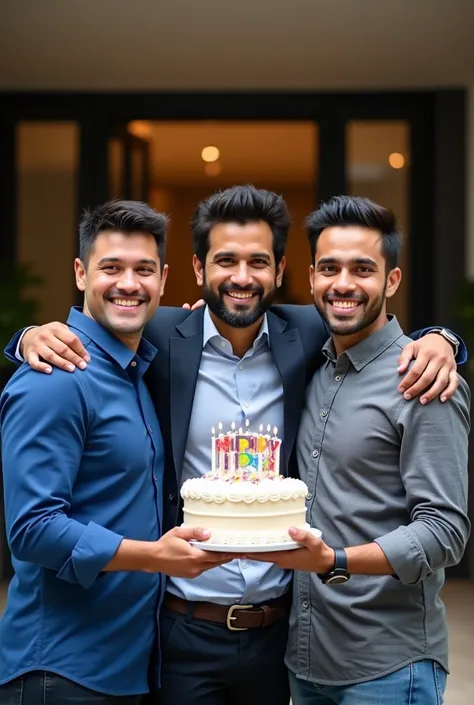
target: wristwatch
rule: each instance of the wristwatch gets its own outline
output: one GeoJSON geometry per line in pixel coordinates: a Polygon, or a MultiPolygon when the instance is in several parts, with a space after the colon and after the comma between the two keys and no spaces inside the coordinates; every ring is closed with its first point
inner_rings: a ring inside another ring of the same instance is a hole
{"type": "Polygon", "coordinates": [[[456,357],[458,353],[459,347],[459,341],[455,335],[448,330],[444,328],[432,328],[426,333],[428,334],[432,333],[436,333],[440,335],[446,339],[450,343],[453,348],[454,353],[454,357],[456,357]]]}
{"type": "Polygon", "coordinates": [[[334,550],[335,557],[333,569],[326,573],[318,574],[318,576],[324,584],[331,585],[335,585],[345,583],[350,579],[350,575],[347,569],[347,557],[344,549],[340,548],[334,550]]]}

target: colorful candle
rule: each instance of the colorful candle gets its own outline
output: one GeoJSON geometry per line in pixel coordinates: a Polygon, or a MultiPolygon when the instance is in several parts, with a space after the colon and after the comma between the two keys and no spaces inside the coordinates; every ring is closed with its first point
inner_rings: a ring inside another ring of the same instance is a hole
{"type": "Polygon", "coordinates": [[[222,431],[223,427],[221,422],[219,422],[218,427],[219,432],[218,441],[219,441],[218,446],[218,473],[220,477],[223,477],[224,463],[224,449],[223,451],[224,443],[224,435],[222,431]]]}
{"type": "Polygon", "coordinates": [[[215,429],[213,426],[211,430],[212,435],[211,444],[211,472],[215,474],[216,470],[216,446],[215,429]]]}
{"type": "Polygon", "coordinates": [[[275,426],[273,430],[272,447],[272,451],[274,462],[274,469],[275,475],[279,475],[280,465],[280,455],[281,439],[277,438],[277,434],[278,430],[275,426]]]}
{"type": "Polygon", "coordinates": [[[232,475],[235,475],[236,468],[237,466],[236,445],[235,422],[234,421],[231,423],[230,446],[230,456],[229,469],[232,475]]]}

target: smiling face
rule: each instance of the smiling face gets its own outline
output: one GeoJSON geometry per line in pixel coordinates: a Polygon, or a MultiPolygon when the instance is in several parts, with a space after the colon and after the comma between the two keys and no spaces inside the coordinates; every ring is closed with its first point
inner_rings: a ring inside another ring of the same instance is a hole
{"type": "Polygon", "coordinates": [[[160,272],[160,262],[155,238],[151,235],[144,233],[125,234],[113,231],[104,231],[97,236],[86,266],[79,258],[75,260],[76,283],[80,291],[84,291],[84,313],[94,319],[129,347],[137,349],[144,326],[156,310],[164,290],[167,273],[167,265],[160,272]]]}
{"type": "Polygon", "coordinates": [[[310,266],[310,284],[316,307],[329,326],[336,344],[336,348],[347,349],[386,324],[386,298],[393,296],[399,285],[402,275],[398,267],[386,273],[386,261],[382,253],[382,235],[377,231],[357,226],[329,227],[322,231],[317,241],[314,267],[310,266]]]}
{"type": "Polygon", "coordinates": [[[273,300],[276,290],[280,286],[285,265],[284,257],[276,268],[273,250],[273,233],[267,222],[259,221],[244,224],[234,223],[219,223],[212,228],[209,235],[209,248],[204,267],[195,255],[193,263],[198,285],[203,285],[203,296],[212,314],[233,328],[245,328],[251,326],[261,319],[273,300]]]}

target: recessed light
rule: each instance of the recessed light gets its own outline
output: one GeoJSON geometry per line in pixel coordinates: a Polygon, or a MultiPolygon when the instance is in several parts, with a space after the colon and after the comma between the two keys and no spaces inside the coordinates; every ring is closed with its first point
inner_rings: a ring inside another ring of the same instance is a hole
{"type": "Polygon", "coordinates": [[[388,161],[390,165],[393,169],[402,169],[405,164],[405,160],[404,156],[400,153],[394,152],[389,155],[388,160],[388,161]]]}
{"type": "Polygon", "coordinates": [[[220,153],[219,149],[214,146],[210,145],[203,148],[201,153],[201,157],[204,162],[210,163],[215,162],[219,159],[220,153]]]}

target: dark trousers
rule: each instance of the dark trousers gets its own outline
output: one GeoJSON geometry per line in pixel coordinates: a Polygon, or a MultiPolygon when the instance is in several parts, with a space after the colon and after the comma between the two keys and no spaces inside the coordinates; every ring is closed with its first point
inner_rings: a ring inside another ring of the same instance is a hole
{"type": "Polygon", "coordinates": [[[34,671],[23,675],[5,684],[0,686],[0,705],[141,705],[144,696],[116,696],[106,695],[83,687],[67,679],[49,672],[34,671]]]}
{"type": "Polygon", "coordinates": [[[280,620],[267,627],[242,631],[231,631],[225,626],[163,609],[161,617],[162,687],[153,699],[155,705],[289,705],[289,693],[288,676],[284,661],[288,630],[287,620],[280,620]]]}

